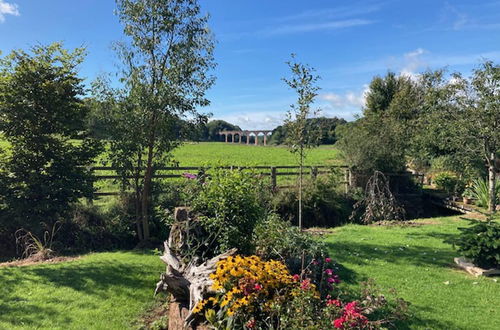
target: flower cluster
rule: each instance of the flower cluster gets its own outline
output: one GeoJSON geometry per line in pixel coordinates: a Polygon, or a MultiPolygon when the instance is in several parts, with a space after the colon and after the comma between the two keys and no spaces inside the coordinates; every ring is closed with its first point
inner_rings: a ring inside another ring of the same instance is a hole
{"type": "MultiPolygon", "coordinates": [[[[335,328],[340,329],[363,328],[369,323],[367,317],[362,314],[357,301],[352,302],[348,303],[343,307],[341,317],[334,320],[332,323],[335,328]]],[[[335,301],[336,304],[341,302],[335,301]]]]}
{"type": "Polygon", "coordinates": [[[282,290],[287,288],[293,283],[293,279],[284,263],[275,260],[265,261],[256,256],[252,256],[246,257],[237,255],[218,262],[216,270],[210,277],[213,281],[212,289],[219,292],[218,298],[213,297],[202,301],[193,309],[193,313],[198,313],[205,309],[212,298],[216,306],[221,309],[227,309],[226,313],[230,316],[241,310],[246,310],[251,311],[255,306],[253,305],[272,300],[274,296],[282,290]]]}

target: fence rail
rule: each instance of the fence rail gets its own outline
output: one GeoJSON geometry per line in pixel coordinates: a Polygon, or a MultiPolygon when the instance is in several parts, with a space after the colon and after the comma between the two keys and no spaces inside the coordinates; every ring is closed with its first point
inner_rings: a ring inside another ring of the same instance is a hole
{"type": "MultiPolygon", "coordinates": [[[[280,165],[276,166],[230,166],[208,167],[191,166],[175,167],[156,167],[154,170],[153,179],[169,179],[174,180],[182,178],[186,172],[194,172],[201,175],[211,168],[234,170],[251,170],[256,174],[269,179],[271,189],[275,190],[295,187],[295,185],[290,185],[289,182],[280,182],[285,184],[278,185],[278,178],[285,177],[295,177],[300,175],[299,171],[300,167],[295,165],[280,165]],[[171,173],[163,173],[166,171],[171,173]]],[[[335,171],[339,171],[343,172],[343,180],[338,183],[343,185],[346,193],[354,186],[364,187],[364,184],[358,180],[364,176],[353,175],[347,166],[341,165],[313,165],[313,166],[303,166],[303,174],[314,179],[319,175],[331,174],[335,171]]],[[[107,181],[118,181],[124,177],[116,174],[109,174],[109,172],[117,172],[118,168],[112,167],[99,166],[91,168],[98,182],[107,181]],[[106,172],[103,174],[99,173],[106,172]]],[[[415,183],[421,188],[423,184],[423,174],[404,173],[384,173],[392,182],[391,178],[405,176],[415,179],[415,183]]],[[[119,195],[121,191],[97,191],[93,196],[112,196],[119,195]]],[[[399,196],[399,185],[394,186],[394,193],[399,196]]],[[[144,173],[145,168],[136,168],[133,170],[144,173]]],[[[135,176],[129,175],[124,178],[134,180],[135,176]]]]}
{"type": "MultiPolygon", "coordinates": [[[[292,185],[287,185],[277,186],[278,177],[283,177],[300,176],[299,166],[287,165],[280,165],[278,166],[225,166],[213,167],[218,169],[239,170],[251,170],[256,171],[256,174],[266,177],[270,177],[270,181],[271,189],[288,188],[295,187],[292,185]]],[[[178,172],[194,171],[198,174],[203,173],[212,167],[207,167],[183,166],[185,167],[155,167],[153,177],[153,179],[175,179],[184,178],[183,173],[178,172]],[[165,174],[163,173],[158,173],[158,171],[166,171],[177,172],[165,174]]],[[[322,175],[332,173],[336,170],[340,170],[344,172],[344,180],[339,183],[344,185],[346,190],[348,189],[350,180],[350,173],[347,166],[339,165],[334,165],[330,166],[324,165],[319,165],[315,166],[303,166],[303,175],[309,175],[313,178],[322,175]]],[[[94,172],[97,182],[102,181],[119,180],[125,177],[115,174],[100,174],[100,172],[117,172],[118,168],[102,166],[98,166],[91,169],[94,172]]],[[[119,195],[120,191],[99,191],[93,194],[96,196],[112,196],[119,195]]],[[[136,177],[128,174],[125,179],[133,179],[136,177]]],[[[144,172],[145,168],[136,168],[133,170],[144,172]]]]}

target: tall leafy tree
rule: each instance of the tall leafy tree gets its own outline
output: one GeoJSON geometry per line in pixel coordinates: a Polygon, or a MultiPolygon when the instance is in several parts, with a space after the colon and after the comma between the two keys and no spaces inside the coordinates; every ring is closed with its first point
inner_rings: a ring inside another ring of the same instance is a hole
{"type": "Polygon", "coordinates": [[[296,92],[297,96],[297,102],[291,105],[284,124],[287,128],[287,133],[285,143],[291,152],[297,156],[299,167],[299,193],[298,200],[299,204],[298,213],[298,225],[302,230],[302,196],[303,174],[303,168],[308,149],[318,145],[320,137],[320,132],[318,129],[312,130],[307,130],[308,118],[319,113],[319,110],[312,107],[320,89],[317,84],[320,77],[315,74],[315,69],[308,65],[297,62],[293,53],[292,60],[285,63],[289,66],[292,75],[288,78],[283,78],[283,80],[289,88],[296,92]]]}
{"type": "MultiPolygon", "coordinates": [[[[164,164],[166,155],[179,144],[179,139],[171,132],[174,124],[187,115],[194,117],[198,115],[196,108],[210,104],[204,93],[214,83],[214,78],[209,72],[214,66],[213,52],[214,44],[212,35],[207,25],[209,17],[203,16],[196,0],[116,0],[120,20],[124,25],[124,34],[129,37],[129,43],[118,46],[123,62],[122,80],[126,87],[126,99],[124,103],[121,129],[133,128],[135,133],[133,137],[126,133],[115,145],[113,151],[115,160],[124,159],[132,165],[131,157],[145,169],[140,181],[141,189],[141,211],[142,230],[138,237],[145,239],[149,238],[149,212],[151,199],[152,181],[155,167],[164,164]],[[131,148],[135,151],[132,154],[126,151],[131,148]]],[[[116,161],[116,165],[121,165],[122,161],[116,161]]]]}
{"type": "Polygon", "coordinates": [[[451,80],[446,76],[444,71],[429,72],[424,75],[423,84],[425,91],[421,122],[422,132],[419,136],[421,146],[430,153],[443,152],[459,160],[463,170],[477,159],[482,159],[488,170],[489,192],[489,210],[494,212],[497,203],[495,193],[496,175],[500,170],[498,163],[498,157],[500,150],[500,66],[490,61],[486,61],[474,71],[470,80],[457,73],[453,74],[451,80]]]}
{"type": "Polygon", "coordinates": [[[354,122],[339,127],[338,132],[340,138],[338,145],[344,155],[348,164],[353,170],[366,174],[371,174],[375,171],[390,172],[397,172],[405,169],[410,147],[411,138],[414,134],[413,123],[419,115],[418,105],[421,94],[419,85],[406,76],[397,76],[390,71],[385,77],[375,77],[370,84],[366,97],[366,105],[363,110],[363,116],[354,122]]]}
{"type": "Polygon", "coordinates": [[[0,130],[10,145],[9,150],[3,154],[1,168],[4,208],[1,212],[8,218],[10,226],[21,226],[34,231],[41,229],[40,223],[51,224],[65,216],[70,209],[71,203],[77,202],[80,197],[92,197],[92,177],[89,167],[100,150],[100,144],[88,137],[84,128],[88,111],[83,102],[84,87],[81,79],[78,75],[78,67],[84,58],[84,49],[79,48],[68,52],[59,42],[47,46],[39,45],[31,48],[29,52],[17,50],[0,60],[0,130]]]}

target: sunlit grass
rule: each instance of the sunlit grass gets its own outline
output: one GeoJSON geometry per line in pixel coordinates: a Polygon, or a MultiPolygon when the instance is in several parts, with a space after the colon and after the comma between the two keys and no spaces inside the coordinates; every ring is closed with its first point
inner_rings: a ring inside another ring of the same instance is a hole
{"type": "Polygon", "coordinates": [[[114,252],[89,254],[78,260],[53,264],[7,268],[0,268],[0,329],[121,329],[132,328],[132,323],[150,306],[154,303],[153,295],[155,284],[164,268],[159,258],[151,253],[133,252],[114,252]]]}
{"type": "Polygon", "coordinates": [[[403,298],[410,302],[413,315],[407,326],[412,329],[500,329],[500,308],[498,302],[500,295],[500,285],[491,278],[476,278],[454,267],[453,258],[459,255],[444,240],[458,233],[457,227],[465,227],[469,223],[456,217],[430,219],[417,221],[422,226],[406,227],[368,226],[350,225],[334,229],[333,234],[325,239],[331,254],[342,266],[340,274],[345,281],[344,286],[357,287],[361,281],[372,278],[384,289],[395,288],[403,298]]]}

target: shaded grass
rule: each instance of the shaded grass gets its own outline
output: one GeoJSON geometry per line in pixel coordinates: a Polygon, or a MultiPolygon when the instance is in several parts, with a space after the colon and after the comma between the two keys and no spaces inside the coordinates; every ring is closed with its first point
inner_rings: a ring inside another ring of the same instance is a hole
{"type": "Polygon", "coordinates": [[[328,236],[325,240],[331,254],[342,266],[339,273],[344,280],[343,285],[352,288],[358,287],[360,282],[372,277],[379,286],[386,290],[394,287],[400,296],[411,303],[412,318],[409,323],[397,328],[426,329],[500,329],[500,309],[498,303],[500,295],[500,285],[491,278],[476,278],[454,267],[453,259],[458,254],[444,240],[457,234],[457,227],[467,226],[469,223],[457,217],[435,218],[435,224],[426,224],[414,227],[349,225],[335,229],[332,235],[328,236]]]}
{"type": "Polygon", "coordinates": [[[154,303],[153,293],[156,282],[164,268],[159,258],[151,253],[135,252],[91,253],[78,260],[54,264],[20,267],[0,267],[0,329],[118,329],[129,328],[142,312],[154,303]]]}

